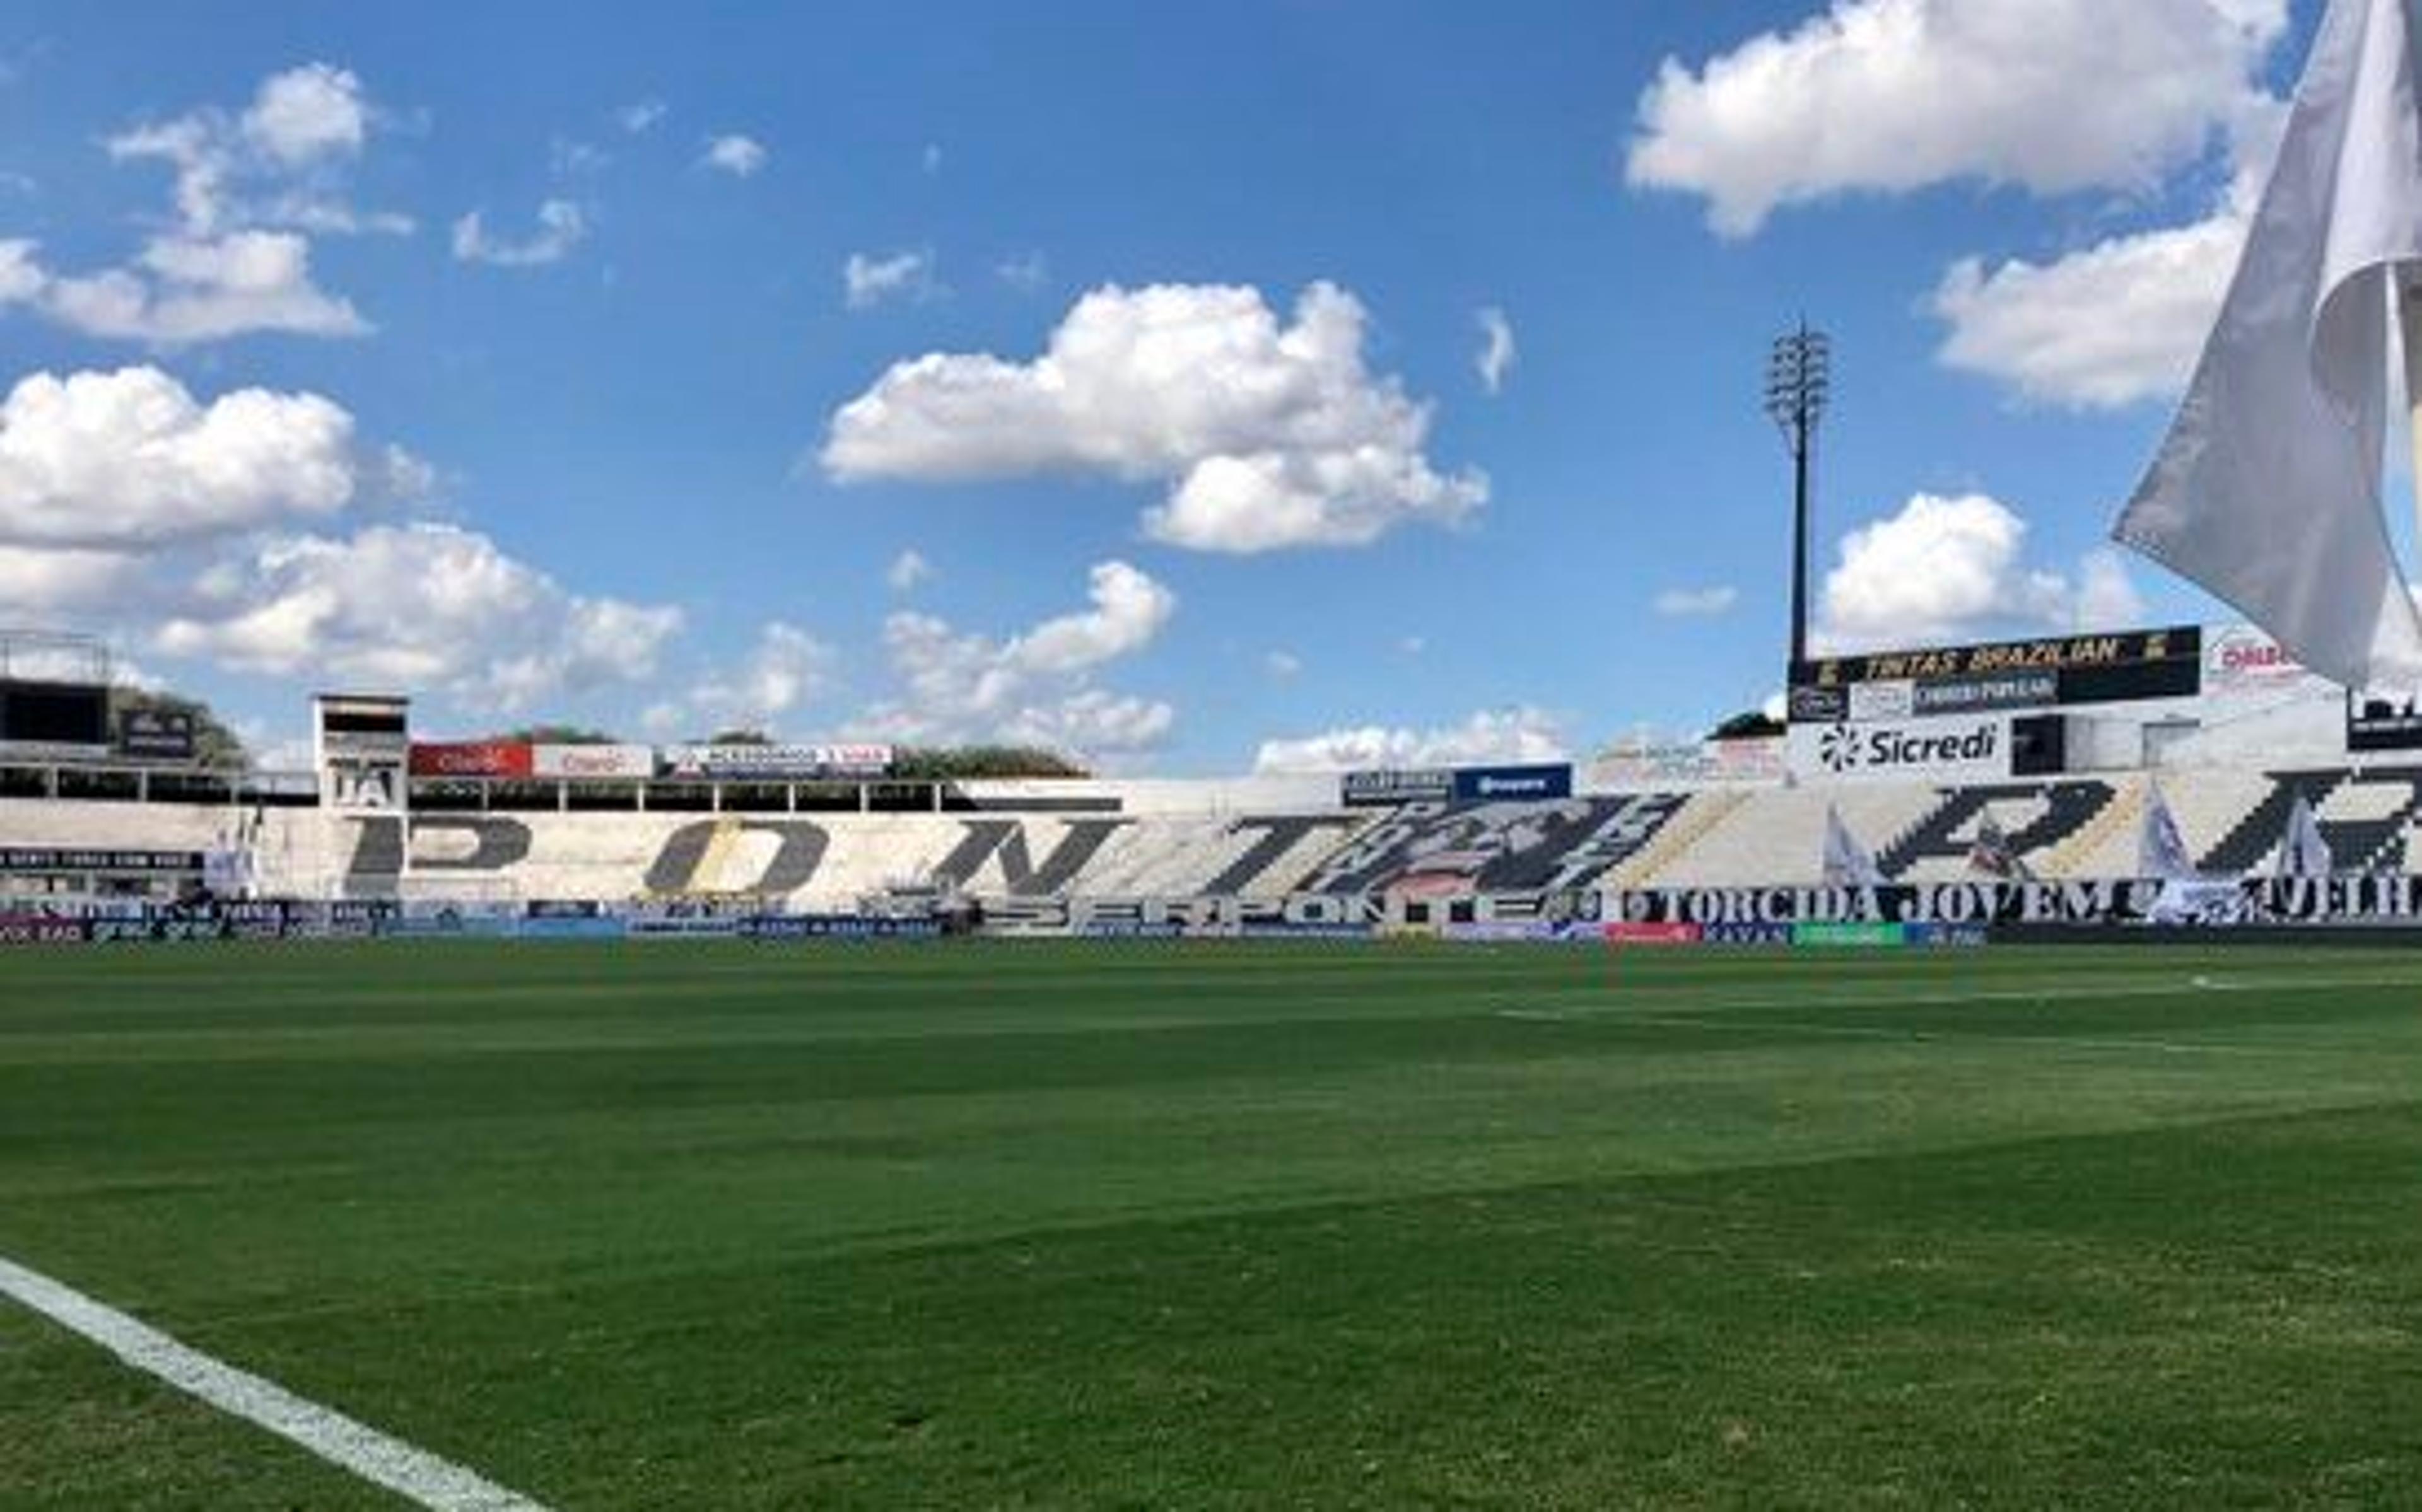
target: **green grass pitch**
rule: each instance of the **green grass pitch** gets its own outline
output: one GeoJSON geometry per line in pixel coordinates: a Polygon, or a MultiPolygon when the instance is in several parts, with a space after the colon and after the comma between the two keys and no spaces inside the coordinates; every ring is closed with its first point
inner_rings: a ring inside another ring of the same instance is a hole
{"type": "MultiPolygon", "coordinates": [[[[558,1508],[1942,1506],[2374,1506],[2422,1502],[2422,957],[2391,951],[2096,949],[1892,955],[1619,955],[1583,949],[1014,944],[816,947],[691,945],[167,947],[0,957],[0,1254],[558,1508]]],[[[187,1399],[0,1300],[0,1504],[11,1508],[351,1508],[395,1504],[287,1444],[187,1399]]]]}

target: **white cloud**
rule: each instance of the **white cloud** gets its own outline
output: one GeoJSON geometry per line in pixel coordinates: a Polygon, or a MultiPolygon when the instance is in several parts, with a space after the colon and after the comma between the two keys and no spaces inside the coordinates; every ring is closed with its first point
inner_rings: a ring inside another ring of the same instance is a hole
{"type": "Polygon", "coordinates": [[[1068,471],[1166,482],[1169,493],[1143,520],[1154,538],[1189,548],[1239,553],[1313,545],[1364,545],[1410,520],[1451,524],[1468,520],[1487,498],[1487,482],[1476,470],[1441,476],[1423,455],[1431,415],[1392,379],[1374,379],[1362,362],[1365,310],[1349,293],[1323,282],[1308,288],[1284,326],[1254,288],[1209,286],[1107,287],[1084,296],[1059,326],[1043,356],[1022,365],[988,355],[935,353],[895,365],[869,390],[836,412],[821,459],[829,475],[844,482],[878,477],[958,481],[1068,471]]]}
{"type": "Polygon", "coordinates": [[[253,103],[241,119],[240,128],[244,137],[270,157],[287,164],[304,164],[325,157],[358,154],[368,135],[368,110],[358,78],[351,71],[316,62],[272,76],[260,85],[253,103]]]}
{"type": "Polygon", "coordinates": [[[1293,652],[1283,649],[1273,649],[1265,654],[1264,668],[1271,678],[1282,680],[1293,679],[1301,673],[1303,666],[1301,659],[1293,652]]]}
{"type": "Polygon", "coordinates": [[[1092,684],[1096,670],[1147,648],[1173,615],[1177,600],[1166,587],[1128,564],[1110,560],[1092,569],[1089,608],[1050,618],[1005,641],[962,632],[936,616],[902,611],[887,618],[884,636],[889,658],[904,687],[898,697],[871,708],[856,722],[857,733],[924,743],[989,739],[1039,742],[1098,754],[1142,750],[1165,739],[1176,717],[1168,704],[1109,692],[1092,684]]]}
{"type": "Polygon", "coordinates": [[[521,241],[499,240],[488,233],[480,211],[473,210],[454,222],[451,240],[452,253],[457,260],[504,267],[525,268],[547,265],[559,260],[587,237],[587,221],[578,205],[564,198],[548,198],[538,208],[536,231],[521,241]]]}
{"type": "MultiPolygon", "coordinates": [[[[360,444],[352,414],[321,395],[245,388],[203,400],[158,368],[140,366],[104,372],[33,373],[0,398],[0,604],[75,617],[167,654],[205,658],[240,670],[379,681],[490,708],[527,708],[563,692],[650,677],[659,649],[682,621],[677,610],[572,594],[474,532],[439,524],[354,525],[376,506],[417,502],[434,491],[434,469],[399,445],[360,444]]],[[[754,667],[762,688],[778,687],[783,667],[754,667]]]]}
{"type": "Polygon", "coordinates": [[[1023,706],[998,732],[1007,741],[1090,755],[1122,755],[1149,751],[1163,743],[1174,727],[1175,711],[1169,703],[1090,688],[1051,702],[1023,706]]]}
{"type": "Polygon", "coordinates": [[[612,154],[593,143],[558,133],[549,140],[549,165],[551,173],[558,178],[572,179],[590,177],[602,173],[613,164],[612,154]]]}
{"type": "Polygon", "coordinates": [[[1493,397],[1500,394],[1517,357],[1515,337],[1509,320],[1501,308],[1489,305],[1478,311],[1476,319],[1482,333],[1482,345],[1474,359],[1475,369],[1486,392],[1493,397]]]}
{"type": "Polygon", "coordinates": [[[375,113],[354,72],[315,62],[270,76],[260,84],[249,107],[234,118],[211,106],[132,128],[106,139],[105,148],[114,161],[164,161],[176,170],[175,198],[185,239],[206,239],[244,226],[268,226],[341,234],[359,231],[407,232],[413,227],[408,216],[355,210],[343,196],[345,170],[366,147],[375,113]]]}
{"type": "Polygon", "coordinates": [[[830,647],[797,627],[779,620],[766,623],[748,657],[733,673],[707,678],[691,692],[687,702],[697,720],[717,727],[770,728],[783,717],[830,689],[838,658],[830,647]]]}
{"type": "Polygon", "coordinates": [[[709,142],[700,158],[700,165],[744,179],[753,176],[764,166],[769,157],[768,150],[760,143],[746,134],[729,133],[715,137],[709,142]]]}
{"type": "Polygon", "coordinates": [[[1703,588],[1679,588],[1664,590],[1656,596],[1653,605],[1656,614],[1669,617],[1712,617],[1727,614],[1738,602],[1739,590],[1730,585],[1715,585],[1703,588]]]}
{"type": "Polygon", "coordinates": [[[48,287],[49,277],[37,259],[38,245],[29,239],[0,240],[0,306],[36,301],[48,287]]]}
{"type": "Polygon", "coordinates": [[[844,263],[843,277],[846,305],[853,309],[865,309],[892,297],[928,298],[937,291],[933,280],[934,257],[930,250],[909,250],[878,258],[862,253],[853,253],[844,263]]]}
{"type": "Polygon", "coordinates": [[[243,670],[286,676],[307,674],[418,691],[438,690],[471,707],[518,712],[556,694],[653,677],[660,647],[682,625],[679,610],[573,595],[544,573],[508,556],[483,535],[444,524],[376,526],[344,539],[310,537],[276,538],[203,576],[197,601],[161,626],[154,643],[165,654],[202,657],[243,670]]]}
{"type": "Polygon", "coordinates": [[[1475,712],[1459,725],[1423,730],[1376,725],[1341,727],[1312,736],[1266,740],[1259,745],[1254,769],[1262,773],[1334,772],[1393,767],[1535,762],[1564,759],[1571,750],[1561,719],[1544,709],[1525,706],[1475,712]]]}
{"type": "Polygon", "coordinates": [[[151,242],[134,265],[86,276],[48,278],[38,301],[48,317],[86,335],[175,348],[253,334],[275,332],[322,336],[358,336],[372,330],[349,302],[320,290],[311,276],[309,241],[288,231],[241,230],[212,239],[162,238],[151,242]]]}
{"type": "Polygon", "coordinates": [[[660,99],[647,98],[621,107],[614,112],[616,122],[627,134],[639,135],[649,132],[665,118],[669,107],[660,99]]]}
{"type": "Polygon", "coordinates": [[[1004,665],[1043,676],[1074,674],[1141,649],[1154,639],[1174,613],[1175,596],[1153,578],[1123,561],[1098,563],[1090,572],[1092,608],[1046,620],[1009,644],[1001,660],[1004,665]]]}
{"type": "Polygon", "coordinates": [[[1030,251],[1003,260],[995,266],[995,274],[1005,285],[1019,293],[1030,294],[1039,292],[1048,278],[1048,265],[1045,257],[1040,251],[1030,251]]]}
{"type": "Polygon", "coordinates": [[[2085,630],[2124,628],[2143,623],[2148,609],[2128,573],[2123,556],[2115,549],[2099,548],[2088,553],[2081,562],[2071,620],[2075,628],[2085,630]]]}
{"type": "Polygon", "coordinates": [[[117,552],[0,545],[0,603],[17,614],[57,614],[72,611],[96,611],[108,609],[134,586],[144,566],[139,556],[117,552]]]}
{"type": "Polygon", "coordinates": [[[41,266],[30,241],[0,242],[0,307],[17,303],[86,335],[172,348],[261,333],[354,337],[372,329],[347,300],[322,290],[312,278],[310,235],[411,231],[408,216],[356,209],[344,197],[344,171],[361,155],[373,116],[357,78],[348,70],[315,63],[274,75],[262,82],[250,107],[236,117],[210,107],[121,132],[104,144],[115,162],[165,162],[175,169],[175,227],[153,236],[133,259],[94,272],[66,274],[41,266]]]}
{"type": "Polygon", "coordinates": [[[363,464],[353,444],[354,420],[344,409],[319,396],[244,388],[203,404],[169,375],[146,366],[110,372],[37,373],[19,381],[0,406],[0,543],[26,546],[118,549],[215,536],[328,517],[355,500],[363,486],[363,464]]]}
{"type": "Polygon", "coordinates": [[[1949,269],[1931,298],[1931,311],[1949,327],[1938,356],[1945,365],[2006,382],[2026,401],[2081,409],[2114,409],[2182,390],[2228,287],[2284,126],[2285,107],[2270,102],[2246,112],[2231,132],[2234,174],[2226,192],[2210,214],[2190,224],[2112,237],[2044,264],[2014,258],[1989,270],[1981,257],[1963,258],[1949,269]]]}
{"type": "Polygon", "coordinates": [[[2257,102],[2262,59],[2286,28],[2286,0],[1841,0],[1788,33],[1766,32],[1695,70],[1669,57],[1642,99],[1625,171],[1631,185],[1704,195],[1713,228],[1726,237],[1753,234],[1774,209],[1853,191],[1896,193],[1961,180],[2017,185],[2044,195],[2100,187],[2143,192],[2206,151],[2213,135],[2257,102]],[[2080,81],[2126,81],[2108,88],[2080,81]]]}
{"type": "Polygon", "coordinates": [[[896,556],[886,571],[886,583],[895,593],[907,593],[931,579],[936,574],[932,565],[921,553],[914,549],[905,549],[896,556]]]}
{"type": "Polygon", "coordinates": [[[2115,553],[2098,549],[2082,563],[2076,582],[2068,573],[2025,563],[2026,522],[2000,502],[1980,494],[1948,497],[1919,493],[1895,515],[1852,530],[1841,541],[1840,558],[1822,585],[1820,621],[1812,639],[1828,653],[1957,640],[2005,632],[2118,628],[2140,618],[2145,610],[2115,553]]]}
{"type": "Polygon", "coordinates": [[[2067,407],[2109,409],[2174,394],[2183,387],[2228,286],[2249,224],[2232,210],[2191,225],[2107,240],[2087,250],[2041,266],[2014,258],[1988,272],[1980,258],[1964,258],[1949,269],[1931,301],[1932,311],[1950,327],[1939,354],[1945,365],[2006,382],[2025,399],[2067,407]]]}

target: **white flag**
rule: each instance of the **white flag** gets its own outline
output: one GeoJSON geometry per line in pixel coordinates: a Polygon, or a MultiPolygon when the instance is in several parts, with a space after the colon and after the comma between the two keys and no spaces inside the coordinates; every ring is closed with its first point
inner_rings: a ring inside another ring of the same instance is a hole
{"type": "Polygon", "coordinates": [[[2169,433],[2115,528],[2115,537],[2238,607],[2311,670],[2349,687],[2422,688],[2422,628],[2394,556],[2378,492],[2385,428],[2390,301],[2399,265],[2422,263],[2422,106],[2418,106],[2406,0],[2332,0],[2319,30],[2279,151],[2225,303],[2169,433]]]}
{"type": "Polygon", "coordinates": [[[2194,880],[2198,875],[2180,830],[2160,788],[2157,783],[2150,787],[2139,836],[2138,877],[2169,881],[2194,880]]]}
{"type": "Polygon", "coordinates": [[[2299,791],[2291,809],[2275,863],[2276,874],[2285,877],[2329,877],[2334,871],[2334,859],[2308,797],[2299,791]]]}
{"type": "Polygon", "coordinates": [[[1823,843],[1822,878],[1828,886],[1879,886],[1884,881],[1872,855],[1850,832],[1843,820],[1836,806],[1829,804],[1823,843]]]}

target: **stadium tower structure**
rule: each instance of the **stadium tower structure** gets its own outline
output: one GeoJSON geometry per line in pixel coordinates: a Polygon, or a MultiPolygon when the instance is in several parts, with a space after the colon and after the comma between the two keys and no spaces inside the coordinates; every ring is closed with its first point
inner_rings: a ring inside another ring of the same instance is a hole
{"type": "Polygon", "coordinates": [[[1810,328],[1803,318],[1795,331],[1776,339],[1770,352],[1765,389],[1765,411],[1781,430],[1794,463],[1794,525],[1790,592],[1789,665],[1796,666],[1807,661],[1807,594],[1813,449],[1816,430],[1830,397],[1830,338],[1810,328]]]}

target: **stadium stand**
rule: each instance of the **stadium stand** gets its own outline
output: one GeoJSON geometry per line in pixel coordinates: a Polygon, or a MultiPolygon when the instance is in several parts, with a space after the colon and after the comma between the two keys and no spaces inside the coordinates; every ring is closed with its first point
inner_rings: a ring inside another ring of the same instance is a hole
{"type": "MultiPolygon", "coordinates": [[[[245,852],[252,886],[266,895],[316,898],[651,901],[751,899],[799,910],[849,910],[862,897],[910,882],[985,898],[1354,896],[1409,898],[1629,888],[1712,888],[1816,883],[1826,811],[1836,808],[1893,881],[1951,881],[1976,874],[1971,852],[1989,817],[2029,873],[2048,880],[2132,877],[2149,776],[2125,775],[1963,786],[1881,782],[1457,804],[1235,814],[1175,806],[1182,790],[1155,784],[1142,810],[1046,814],[984,811],[902,814],[444,812],[401,816],[216,804],[0,799],[0,845],[24,853],[245,852]]],[[[2326,769],[2282,772],[2205,768],[2162,773],[2159,787],[2201,869],[2222,876],[2261,871],[2271,864],[2295,797],[2310,798],[2342,872],[2405,872],[2414,865],[2411,832],[2422,806],[2422,768],[2326,769]]],[[[1093,796],[1122,799],[1114,784],[1093,796]]]]}

